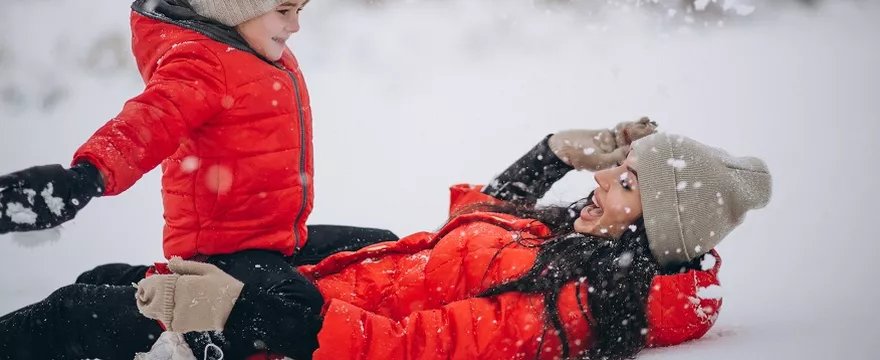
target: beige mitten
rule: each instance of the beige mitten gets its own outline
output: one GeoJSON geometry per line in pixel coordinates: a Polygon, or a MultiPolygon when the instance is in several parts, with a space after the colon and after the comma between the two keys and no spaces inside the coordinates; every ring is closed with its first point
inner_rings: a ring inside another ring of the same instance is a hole
{"type": "Polygon", "coordinates": [[[596,171],[608,168],[625,159],[632,142],[656,132],[657,124],[645,116],[637,121],[621,122],[613,129],[585,130],[568,130],[559,132],[550,137],[548,141],[551,150],[564,162],[579,170],[585,170],[596,171]]]}
{"type": "Polygon", "coordinates": [[[179,258],[173,258],[168,262],[169,269],[175,274],[169,275],[153,275],[138,282],[138,290],[136,295],[137,305],[142,314],[149,318],[161,321],[168,331],[183,333],[197,331],[222,331],[228,317],[243,287],[241,282],[211,264],[183,260],[179,258]]]}

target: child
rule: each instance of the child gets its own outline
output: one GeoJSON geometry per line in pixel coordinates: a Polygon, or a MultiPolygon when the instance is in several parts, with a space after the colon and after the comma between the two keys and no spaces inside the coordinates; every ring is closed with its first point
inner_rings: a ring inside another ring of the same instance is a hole
{"type": "MultiPolygon", "coordinates": [[[[313,186],[312,120],[307,88],[295,57],[284,43],[299,30],[298,14],[309,0],[136,0],[131,9],[132,49],[146,89],[125,104],[121,112],[93,135],[74,154],[71,169],[56,165],[34,167],[0,177],[0,233],[52,228],[70,220],[94,197],[119,195],[161,163],[165,226],[163,237],[164,256],[203,261],[238,253],[256,264],[236,275],[257,293],[273,287],[279,278],[288,278],[291,268],[273,267],[282,277],[259,265],[291,255],[304,246],[307,236],[306,220],[312,210],[313,186]]],[[[43,309],[55,315],[35,320],[33,311],[17,311],[1,318],[0,338],[30,334],[13,348],[0,348],[0,358],[132,358],[136,352],[147,350],[162,331],[158,323],[141,316],[134,305],[134,287],[75,284],[61,289],[28,309],[43,309]],[[77,347],[43,346],[71,332],[95,340],[77,347]]],[[[239,345],[252,349],[251,341],[239,341],[239,345]]]]}
{"type": "Polygon", "coordinates": [[[146,173],[162,163],[162,191],[165,214],[164,249],[165,257],[179,256],[190,260],[248,249],[264,249],[290,255],[307,242],[305,222],[312,209],[313,185],[312,121],[307,89],[300,68],[284,41],[299,30],[298,15],[308,0],[217,1],[209,0],[137,0],[132,6],[133,52],[147,89],[126,103],[120,114],[97,131],[75,154],[70,170],[57,165],[35,167],[2,177],[0,204],[7,216],[0,215],[0,233],[51,228],[69,220],[94,197],[118,195],[129,188],[146,173]]]}

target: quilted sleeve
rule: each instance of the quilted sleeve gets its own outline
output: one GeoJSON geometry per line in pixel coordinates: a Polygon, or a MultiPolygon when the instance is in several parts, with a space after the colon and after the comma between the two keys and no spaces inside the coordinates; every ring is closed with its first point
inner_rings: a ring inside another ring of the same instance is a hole
{"type": "Polygon", "coordinates": [[[659,347],[675,345],[702,337],[712,328],[718,317],[722,304],[722,291],[717,275],[722,261],[715,250],[704,256],[703,263],[704,271],[692,270],[681,274],[658,276],[654,279],[648,300],[648,315],[651,327],[647,338],[649,347],[659,347]]]}
{"type": "Polygon", "coordinates": [[[157,69],[141,94],[127,101],[119,114],[99,129],[76,152],[72,163],[87,161],[96,166],[103,174],[106,186],[105,195],[116,195],[128,189],[145,174],[157,166],[176,151],[181,143],[197,128],[221,111],[226,91],[223,68],[218,57],[203,45],[195,42],[186,42],[172,48],[160,62],[157,69]]]}
{"type": "Polygon", "coordinates": [[[500,204],[502,201],[495,198],[482,192],[484,187],[481,185],[458,184],[450,187],[450,200],[449,215],[450,217],[467,207],[475,204],[482,203],[500,204]]]}

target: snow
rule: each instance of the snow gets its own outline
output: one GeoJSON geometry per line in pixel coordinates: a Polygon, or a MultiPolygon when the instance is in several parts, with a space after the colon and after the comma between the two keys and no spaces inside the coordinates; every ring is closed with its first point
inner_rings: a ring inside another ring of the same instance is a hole
{"type": "Polygon", "coordinates": [[[27,198],[30,205],[34,205],[34,199],[36,195],[36,191],[34,189],[26,188],[21,190],[21,192],[28,196],[27,197],[27,198]]]}
{"type": "Polygon", "coordinates": [[[58,197],[52,196],[54,192],[54,186],[50,181],[45,189],[41,191],[41,195],[50,211],[56,215],[60,217],[65,206],[62,198],[58,197]]]}
{"type": "Polygon", "coordinates": [[[682,169],[686,167],[686,161],[681,159],[677,159],[671,158],[667,160],[667,164],[677,169],[682,169]]]}
{"type": "MultiPolygon", "coordinates": [[[[723,29],[682,23],[682,9],[665,26],[641,16],[639,11],[603,11],[586,20],[565,12],[536,12],[522,0],[504,2],[458,0],[390,5],[367,12],[351,7],[353,2],[313,1],[302,17],[303,31],[290,39],[309,84],[315,120],[316,203],[311,222],[386,227],[401,235],[440,227],[448,210],[448,185],[489,180],[551,132],[564,129],[598,129],[647,114],[665,131],[677,132],[740,155],[754,155],[765,159],[774,175],[774,196],[767,208],[752,213],[717,249],[724,263],[719,274],[725,295],[716,326],[703,339],[676,347],[646,350],[639,359],[877,359],[880,288],[871,285],[879,275],[874,262],[842,255],[853,248],[864,254],[880,253],[880,243],[857,226],[826,225],[875,223],[880,193],[873,190],[877,172],[870,166],[880,126],[878,94],[880,54],[880,9],[871,2],[836,2],[812,11],[768,10],[772,1],[764,1],[745,19],[725,18],[723,29]],[[864,176],[841,179],[840,170],[860,168],[864,176]],[[833,192],[816,206],[815,192],[833,192]]],[[[0,14],[0,32],[27,35],[0,38],[0,174],[39,164],[67,163],[78,146],[144,86],[129,55],[120,69],[83,67],[95,40],[108,35],[127,39],[129,1],[92,0],[87,7],[75,0],[6,2],[0,14]],[[89,19],[71,27],[71,14],[89,19]]],[[[20,235],[0,235],[0,263],[6,271],[0,282],[0,314],[39,300],[96,265],[113,262],[145,264],[161,260],[162,215],[158,168],[124,194],[94,200],[60,232],[62,238],[48,246],[22,248],[13,243],[20,235]]],[[[591,173],[573,173],[552,188],[544,202],[575,201],[595,186],[591,173]]],[[[715,5],[689,15],[698,19],[715,5]]]]}
{"type": "Polygon", "coordinates": [[[705,271],[707,271],[715,267],[717,260],[712,254],[706,254],[703,258],[701,262],[701,269],[705,271]]]}
{"type": "Polygon", "coordinates": [[[195,171],[199,168],[200,162],[199,158],[195,156],[187,156],[182,160],[181,165],[181,170],[186,173],[191,173],[195,171]]]}
{"type": "Polygon", "coordinates": [[[722,299],[722,287],[717,285],[711,285],[707,287],[702,287],[698,288],[697,296],[702,299],[722,299]]]}
{"type": "Polygon", "coordinates": [[[6,215],[10,217],[12,222],[19,224],[35,224],[37,219],[37,215],[32,209],[21,204],[16,202],[13,202],[8,204],[6,211],[6,215]]]}

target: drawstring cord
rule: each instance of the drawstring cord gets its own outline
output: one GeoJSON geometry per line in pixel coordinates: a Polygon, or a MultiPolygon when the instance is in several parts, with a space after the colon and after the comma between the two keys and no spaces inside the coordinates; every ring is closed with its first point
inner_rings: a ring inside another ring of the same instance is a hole
{"type": "Polygon", "coordinates": [[[208,344],[205,348],[205,353],[203,358],[204,360],[208,360],[209,349],[213,347],[219,354],[219,358],[213,360],[223,360],[224,358],[224,354],[221,348],[216,345],[212,343],[213,344],[208,344]]]}

